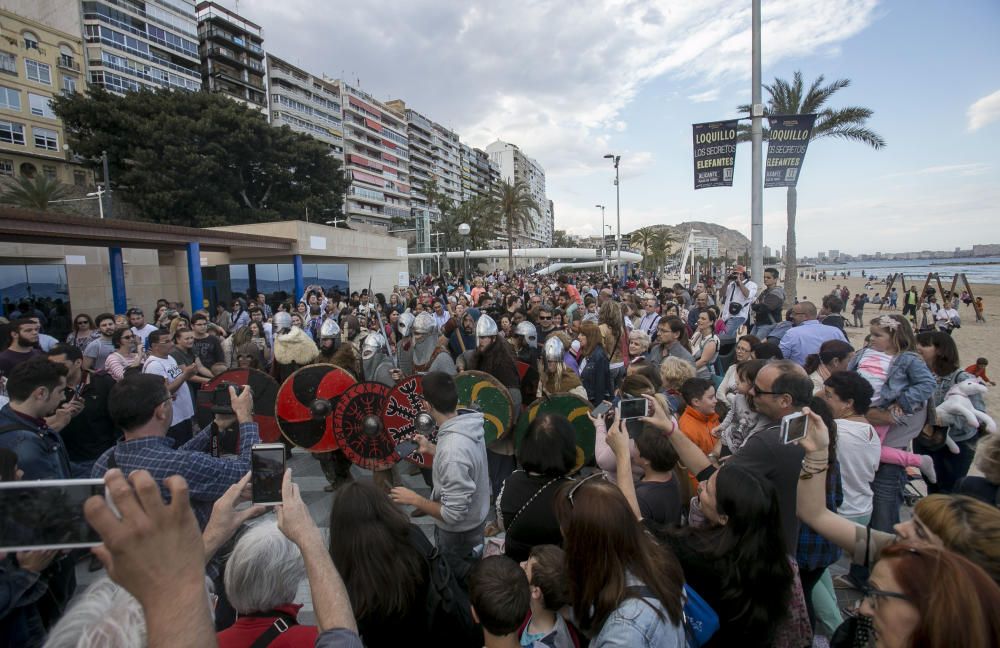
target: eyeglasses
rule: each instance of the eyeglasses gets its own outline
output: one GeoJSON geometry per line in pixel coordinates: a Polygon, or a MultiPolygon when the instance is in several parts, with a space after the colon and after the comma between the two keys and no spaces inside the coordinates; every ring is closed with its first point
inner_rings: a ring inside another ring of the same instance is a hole
{"type": "Polygon", "coordinates": [[[755,395],[786,395],[786,392],[781,392],[767,391],[759,388],[755,382],[751,384],[751,388],[755,395]]]}
{"type": "Polygon", "coordinates": [[[602,471],[598,471],[582,479],[578,480],[576,484],[571,488],[567,494],[567,497],[570,503],[571,507],[573,507],[574,503],[573,499],[576,492],[583,484],[598,477],[606,479],[606,474],[602,471]]]}
{"type": "Polygon", "coordinates": [[[893,598],[909,602],[911,602],[911,598],[902,593],[880,590],[872,587],[870,581],[861,586],[862,599],[866,599],[870,601],[873,608],[877,608],[880,599],[893,598]]]}
{"type": "Polygon", "coordinates": [[[87,324],[89,323],[88,320],[77,320],[75,323],[76,325],[87,324]]]}
{"type": "Polygon", "coordinates": [[[134,338],[134,336],[132,335],[122,335],[120,339],[125,340],[130,340],[134,338]]]}

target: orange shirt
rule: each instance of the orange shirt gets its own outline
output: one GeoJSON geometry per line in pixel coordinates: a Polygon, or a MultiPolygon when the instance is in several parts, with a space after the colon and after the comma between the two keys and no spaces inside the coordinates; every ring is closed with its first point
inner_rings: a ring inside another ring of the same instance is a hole
{"type": "Polygon", "coordinates": [[[986,374],[985,368],[980,368],[978,364],[974,364],[965,368],[964,371],[969,374],[979,378],[985,382],[989,383],[990,381],[986,374]]]}
{"type": "MultiPolygon", "coordinates": [[[[707,455],[711,452],[717,443],[717,439],[711,434],[711,430],[720,424],[719,415],[713,412],[709,417],[697,411],[694,407],[688,406],[677,423],[684,434],[707,455]]],[[[696,489],[697,483],[693,474],[689,473],[696,489]]]]}

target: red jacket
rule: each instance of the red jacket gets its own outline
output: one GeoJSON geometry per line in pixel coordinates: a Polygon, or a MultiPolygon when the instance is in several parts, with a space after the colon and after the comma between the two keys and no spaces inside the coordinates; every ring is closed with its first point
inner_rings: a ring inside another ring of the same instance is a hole
{"type": "MultiPolygon", "coordinates": [[[[277,617],[273,616],[267,617],[239,617],[233,626],[216,634],[219,648],[248,648],[273,625],[277,617]]],[[[318,635],[317,626],[291,625],[288,630],[281,634],[270,644],[270,648],[313,648],[318,635]]],[[[294,604],[287,604],[275,608],[280,611],[296,617],[302,605],[294,604]]]]}

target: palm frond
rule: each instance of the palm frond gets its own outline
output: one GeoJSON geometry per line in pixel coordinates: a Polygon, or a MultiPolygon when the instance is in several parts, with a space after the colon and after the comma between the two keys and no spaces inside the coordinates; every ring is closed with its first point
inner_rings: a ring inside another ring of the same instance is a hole
{"type": "Polygon", "coordinates": [[[809,114],[818,112],[825,104],[830,97],[840,90],[849,86],[851,81],[844,79],[839,79],[824,87],[820,85],[824,77],[821,75],[807,94],[800,108],[802,114],[809,114]]]}
{"type": "Polygon", "coordinates": [[[828,131],[822,135],[814,137],[831,137],[853,141],[861,142],[867,144],[875,150],[879,150],[887,145],[884,139],[878,134],[871,129],[860,127],[844,127],[839,129],[828,131]]]}

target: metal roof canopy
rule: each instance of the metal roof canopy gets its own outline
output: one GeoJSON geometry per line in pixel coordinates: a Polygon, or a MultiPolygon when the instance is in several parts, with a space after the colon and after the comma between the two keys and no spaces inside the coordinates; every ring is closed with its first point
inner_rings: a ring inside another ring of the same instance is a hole
{"type": "Polygon", "coordinates": [[[74,245],[96,247],[116,247],[146,249],[182,249],[190,243],[198,242],[202,251],[227,251],[256,249],[277,254],[294,254],[296,240],[270,236],[115,219],[102,219],[2,205],[0,209],[0,241],[55,245],[74,245]]]}

